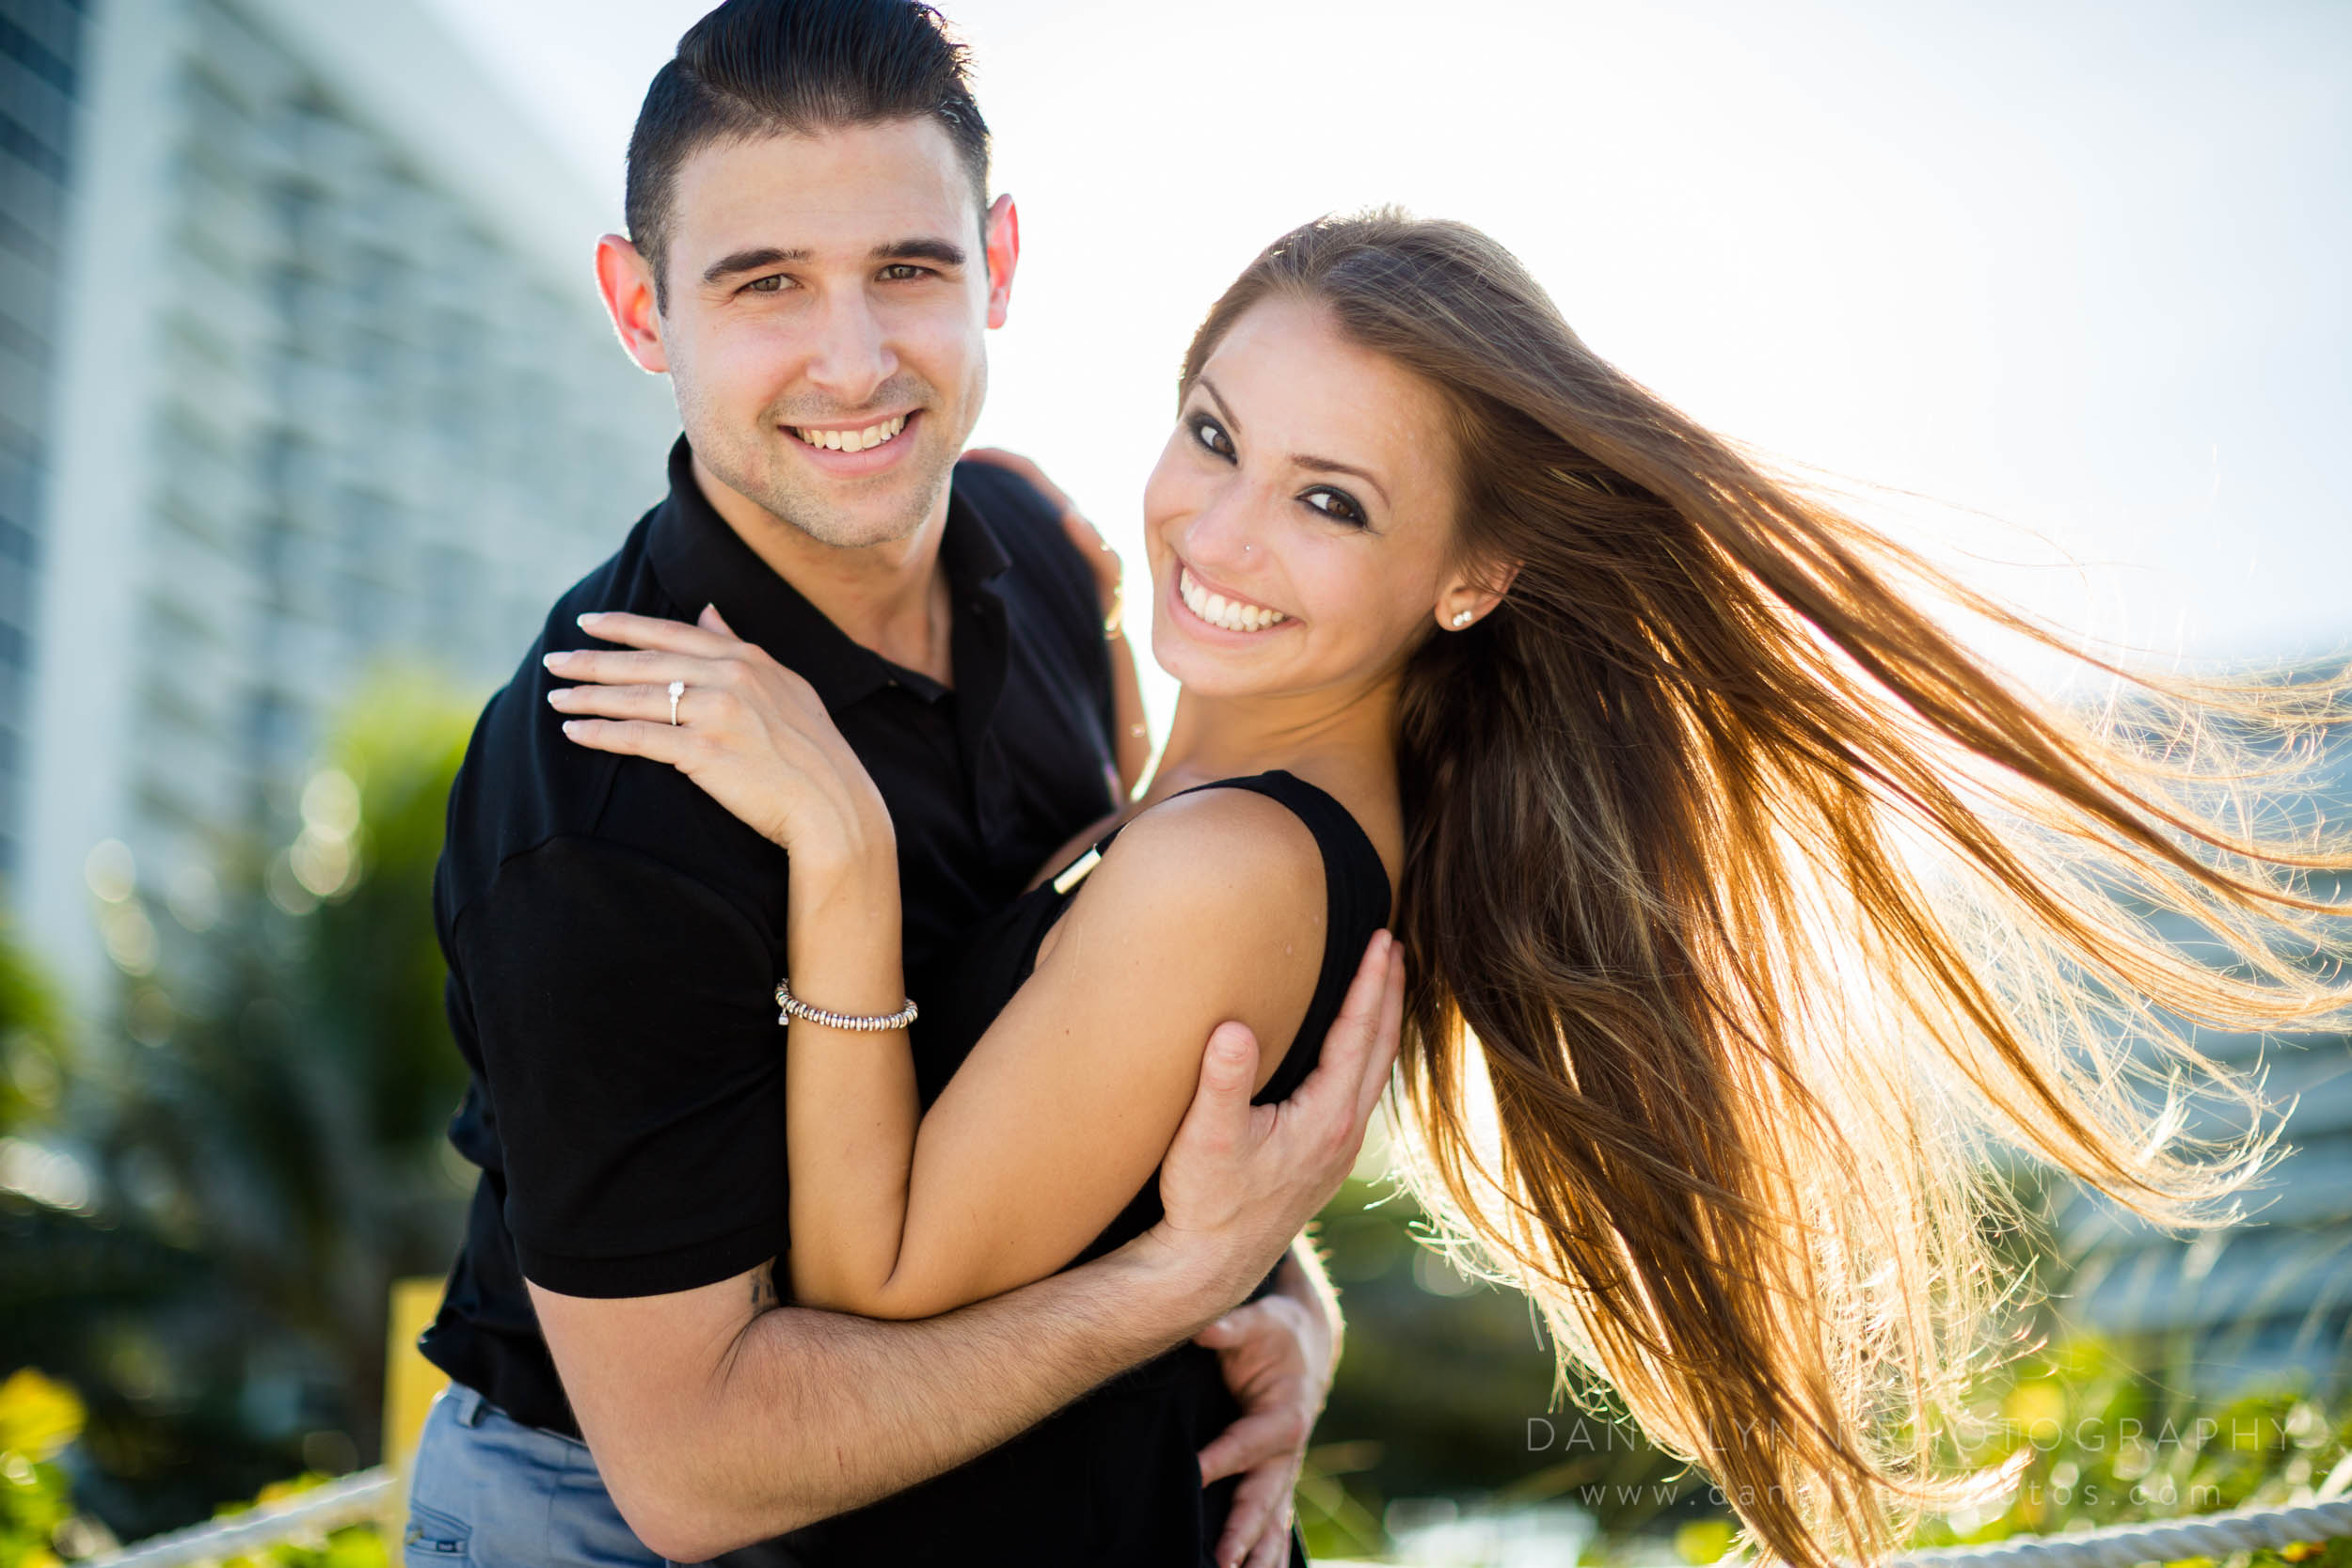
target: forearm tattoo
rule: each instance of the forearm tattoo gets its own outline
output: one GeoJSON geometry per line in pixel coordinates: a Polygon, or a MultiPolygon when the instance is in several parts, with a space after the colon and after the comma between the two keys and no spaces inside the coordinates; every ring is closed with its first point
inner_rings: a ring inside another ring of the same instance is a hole
{"type": "Polygon", "coordinates": [[[781,1307],[773,1281],[775,1261],[771,1259],[753,1272],[751,1278],[752,1310],[755,1317],[781,1307]]]}

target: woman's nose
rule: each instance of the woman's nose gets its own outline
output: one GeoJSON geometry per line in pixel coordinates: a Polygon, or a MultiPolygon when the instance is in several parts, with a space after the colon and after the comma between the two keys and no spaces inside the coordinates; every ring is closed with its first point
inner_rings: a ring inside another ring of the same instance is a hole
{"type": "Polygon", "coordinates": [[[1195,515],[1186,532],[1187,554],[1201,569],[1225,578],[1234,586],[1240,586],[1238,579],[1263,562],[1264,552],[1260,544],[1264,521],[1253,498],[1229,491],[1195,515]]]}

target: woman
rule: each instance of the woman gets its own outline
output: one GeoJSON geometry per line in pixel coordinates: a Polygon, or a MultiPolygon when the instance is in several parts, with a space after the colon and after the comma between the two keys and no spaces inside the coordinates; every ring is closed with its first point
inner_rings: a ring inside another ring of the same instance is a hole
{"type": "MultiPolygon", "coordinates": [[[[2346,996],[2290,955],[2323,951],[2330,911],[2302,881],[2352,864],[2341,843],[2258,825],[2224,787],[2341,703],[2343,679],[2268,689],[2153,685],[2094,725],[2021,695],[1929,613],[1952,605],[2057,648],[2067,645],[1772,477],[1589,354],[1517,261],[1473,230],[1384,213],[1311,224],[1270,245],[1210,311],[1184,361],[1178,422],[1145,494],[1157,657],[1184,688],[1159,775],[1126,825],[977,936],[973,967],[931,995],[914,1047],[797,1019],[790,1031],[792,1286],[803,1300],[861,1312],[932,1312],[1036,1278],[1131,1224],[1186,1096],[1191,1041],[1230,1015],[1294,1052],[1259,1069],[1270,1094],[1312,1053],[1331,966],[1394,901],[1409,981],[1404,1081],[1416,1186],[1461,1243],[1543,1306],[1562,1358],[1613,1386],[1652,1438],[1708,1470],[1767,1553],[1807,1565],[1885,1550],[1918,1506],[1945,1506],[2002,1478],[1939,1478],[1928,1464],[1988,1312],[2009,1290],[1985,1248],[1988,1142],[2033,1151],[2155,1220],[2204,1224],[2265,1164],[2275,1131],[2217,1148],[2184,1136],[2175,1070],[2258,1113],[2260,1097],[2195,1053],[2175,1020],[2235,1028],[2305,1027],[2342,1015],[2346,996]],[[2201,926],[2224,961],[2202,965],[2157,940],[2151,917],[2201,926]]],[[[888,1021],[903,1002],[887,821],[804,686],[707,623],[603,622],[596,636],[666,653],[653,678],[687,682],[689,720],[673,731],[659,687],[582,686],[563,699],[580,742],[668,760],[792,850],[791,994],[823,1008],[888,1021]]],[[[1120,1458],[1086,1472],[1112,1499],[1158,1495],[1190,1450],[1132,1434],[1203,1418],[1200,1371],[1177,1363],[1065,1418],[1120,1458]]],[[[1199,1530],[1149,1560],[1193,1560],[1218,1523],[1212,1495],[1199,1530]]],[[[566,676],[644,680],[589,654],[566,676]]],[[[862,1513],[919,1517],[926,1487],[862,1513]]],[[[1045,1516],[1033,1545],[1052,1557],[1061,1520],[1045,1516]]]]}

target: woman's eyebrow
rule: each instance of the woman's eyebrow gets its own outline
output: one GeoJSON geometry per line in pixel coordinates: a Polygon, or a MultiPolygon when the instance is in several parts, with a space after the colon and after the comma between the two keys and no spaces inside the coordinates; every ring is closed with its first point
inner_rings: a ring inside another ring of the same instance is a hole
{"type": "Polygon", "coordinates": [[[1337,461],[1305,454],[1293,453],[1290,460],[1295,465],[1311,470],[1338,472],[1360,478],[1377,491],[1384,505],[1393,505],[1385,487],[1377,477],[1364,468],[1337,461]]]}
{"type": "MultiPolygon", "coordinates": [[[[1359,478],[1377,491],[1383,505],[1394,505],[1382,482],[1373,473],[1359,467],[1333,460],[1302,453],[1292,453],[1289,460],[1296,467],[1321,472],[1339,472],[1359,478]]],[[[1238,437],[1243,427],[1204,373],[1197,379],[1197,384],[1215,405],[1232,435],[1238,437]]]]}
{"type": "Polygon", "coordinates": [[[1215,406],[1229,428],[1230,433],[1237,436],[1241,432],[1241,424],[1231,413],[1229,406],[1218,393],[1213,384],[1204,373],[1198,378],[1198,384],[1215,406]]]}

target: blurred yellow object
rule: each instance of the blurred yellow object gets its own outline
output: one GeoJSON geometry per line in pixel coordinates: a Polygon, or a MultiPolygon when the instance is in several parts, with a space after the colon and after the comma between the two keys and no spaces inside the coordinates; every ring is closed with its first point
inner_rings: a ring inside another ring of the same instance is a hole
{"type": "Polygon", "coordinates": [[[2069,1407],[2065,1387],[2056,1381],[2044,1379],[2018,1383],[2003,1400],[2002,1410],[2015,1438],[2022,1441],[2037,1441],[2053,1446],[2061,1433],[2069,1407]]]}
{"type": "Polygon", "coordinates": [[[405,1515],[407,1483],[421,1428],[432,1402],[448,1382],[447,1377],[417,1350],[417,1338],[437,1314],[445,1284],[439,1276],[394,1280],[389,1295],[383,1416],[383,1462],[398,1481],[389,1500],[386,1526],[389,1539],[397,1543],[405,1515]]]}
{"type": "Polygon", "coordinates": [[[14,1372],[0,1384],[0,1453],[23,1455],[29,1460],[46,1462],[80,1435],[85,1420],[85,1408],[74,1389],[28,1367],[14,1372]]]}
{"type": "Polygon", "coordinates": [[[1734,1534],[1732,1522],[1722,1519],[1706,1519],[1688,1522],[1677,1528],[1674,1540],[1676,1551],[1685,1564],[1703,1565],[1716,1563],[1730,1548],[1734,1534]]]}

